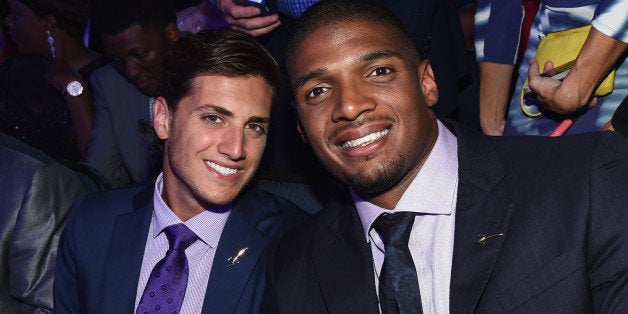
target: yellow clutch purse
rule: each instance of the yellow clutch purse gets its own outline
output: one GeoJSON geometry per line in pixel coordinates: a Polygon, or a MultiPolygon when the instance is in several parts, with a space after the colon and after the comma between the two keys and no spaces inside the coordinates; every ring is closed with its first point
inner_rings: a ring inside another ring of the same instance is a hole
{"type": "MultiPolygon", "coordinates": [[[[581,27],[569,29],[561,31],[549,33],[546,37],[542,38],[538,46],[535,58],[539,65],[541,72],[546,61],[552,61],[555,67],[562,65],[575,60],[578,54],[582,48],[591,28],[591,24],[581,27]]],[[[607,76],[599,85],[593,94],[597,97],[602,97],[612,92],[614,87],[615,74],[616,70],[612,70],[607,76]]],[[[533,117],[541,115],[541,113],[535,110],[529,110],[525,104],[523,99],[524,93],[523,89],[527,86],[527,79],[521,92],[521,100],[522,109],[526,115],[533,117]]]]}

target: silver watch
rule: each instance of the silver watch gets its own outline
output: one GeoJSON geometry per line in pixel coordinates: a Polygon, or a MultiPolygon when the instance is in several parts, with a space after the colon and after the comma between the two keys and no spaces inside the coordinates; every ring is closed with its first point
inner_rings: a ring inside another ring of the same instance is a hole
{"type": "Polygon", "coordinates": [[[65,96],[64,97],[68,95],[75,97],[79,96],[83,93],[84,89],[84,86],[82,82],[76,81],[72,81],[67,84],[67,85],[64,91],[62,91],[62,96],[65,96]]]}

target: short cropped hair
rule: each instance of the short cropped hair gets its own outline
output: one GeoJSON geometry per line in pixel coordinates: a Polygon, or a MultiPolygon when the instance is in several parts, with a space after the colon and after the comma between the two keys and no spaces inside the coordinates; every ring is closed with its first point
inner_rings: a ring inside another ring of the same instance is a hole
{"type": "Polygon", "coordinates": [[[419,56],[414,43],[401,22],[394,13],[384,6],[372,2],[361,0],[321,0],[309,7],[301,16],[295,26],[292,34],[288,42],[287,51],[287,61],[288,69],[290,70],[294,53],[299,44],[307,37],[320,28],[327,26],[341,23],[358,21],[375,24],[387,28],[391,31],[391,36],[398,40],[407,51],[412,58],[418,62],[419,56]]]}
{"type": "Polygon", "coordinates": [[[140,25],[144,30],[155,29],[164,29],[168,24],[173,23],[176,25],[176,14],[171,0],[96,0],[94,7],[93,18],[94,28],[100,36],[111,36],[116,35],[135,25],[140,25]]]}
{"type": "Polygon", "coordinates": [[[165,55],[164,62],[164,77],[160,89],[159,94],[166,99],[169,108],[175,111],[179,102],[191,92],[193,81],[196,77],[207,75],[216,75],[230,77],[262,77],[268,83],[272,90],[272,102],[275,103],[277,95],[277,86],[280,75],[278,65],[271,55],[257,41],[245,34],[229,29],[212,29],[202,31],[194,35],[180,38],[170,52],[165,55]]]}
{"type": "Polygon", "coordinates": [[[70,37],[77,38],[82,38],[84,32],[86,28],[90,13],[90,0],[19,0],[24,4],[31,9],[34,13],[40,17],[48,15],[54,16],[57,22],[57,27],[67,33],[70,37]]]}

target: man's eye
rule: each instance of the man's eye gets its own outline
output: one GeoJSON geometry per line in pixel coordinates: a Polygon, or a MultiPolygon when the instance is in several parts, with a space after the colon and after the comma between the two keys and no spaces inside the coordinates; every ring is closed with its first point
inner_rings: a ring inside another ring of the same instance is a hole
{"type": "Polygon", "coordinates": [[[261,135],[267,134],[266,133],[266,129],[264,126],[257,124],[252,123],[247,125],[246,128],[249,129],[253,130],[256,134],[261,135]]]}
{"type": "Polygon", "coordinates": [[[207,122],[215,124],[218,123],[222,122],[222,120],[219,116],[213,115],[206,115],[201,118],[207,122]]]}
{"type": "Polygon", "coordinates": [[[378,67],[370,73],[370,76],[383,76],[392,72],[393,71],[389,68],[385,67],[378,67]]]}
{"type": "Polygon", "coordinates": [[[322,94],[326,91],[327,91],[327,88],[321,87],[316,87],[310,91],[306,97],[307,99],[311,98],[316,97],[322,94]]]}
{"type": "Polygon", "coordinates": [[[146,56],[146,52],[142,50],[138,50],[140,51],[135,51],[133,54],[135,58],[140,59],[142,59],[146,56]]]}

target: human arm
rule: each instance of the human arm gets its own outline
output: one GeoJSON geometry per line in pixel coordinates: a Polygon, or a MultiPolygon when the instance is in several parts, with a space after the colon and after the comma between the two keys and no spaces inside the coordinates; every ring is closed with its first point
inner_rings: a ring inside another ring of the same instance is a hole
{"type": "Polygon", "coordinates": [[[9,284],[11,295],[21,302],[21,313],[35,313],[48,312],[52,309],[53,303],[52,296],[54,272],[57,254],[57,245],[71,207],[77,197],[86,192],[80,180],[72,171],[58,164],[51,164],[39,168],[33,176],[26,192],[17,217],[8,250],[8,263],[10,275],[9,284]]]}
{"type": "Polygon", "coordinates": [[[483,132],[488,135],[499,136],[503,134],[505,124],[508,104],[510,93],[512,76],[514,72],[514,65],[489,62],[479,62],[480,80],[480,122],[483,132]]]}
{"type": "Polygon", "coordinates": [[[521,31],[521,22],[523,18],[523,7],[520,1],[497,1],[479,0],[477,6],[475,21],[475,36],[476,56],[479,68],[480,88],[480,122],[483,132],[490,135],[502,135],[504,128],[512,81],[519,43],[519,39],[521,31]]]}
{"type": "Polygon", "coordinates": [[[92,130],[94,119],[94,107],[91,93],[86,84],[87,81],[75,70],[73,69],[67,61],[60,59],[51,59],[46,76],[46,82],[61,93],[66,90],[67,84],[73,81],[80,81],[84,86],[82,94],[78,96],[65,95],[64,99],[69,112],[71,122],[74,130],[79,152],[82,158],[85,158],[87,147],[88,138],[92,130]]]}
{"type": "MultiPolygon", "coordinates": [[[[562,82],[548,78],[540,76],[540,65],[532,58],[528,71],[529,87],[537,94],[537,99],[551,110],[563,114],[569,114],[590,104],[596,87],[619,58],[623,56],[626,50],[627,44],[604,34],[593,26],[570,72],[562,82]]],[[[544,71],[553,69],[553,64],[545,64],[544,71]]]]}
{"type": "Polygon", "coordinates": [[[215,0],[215,5],[222,13],[226,21],[231,27],[233,29],[252,36],[259,36],[267,34],[271,32],[281,25],[281,22],[277,13],[266,16],[260,15],[260,9],[253,6],[241,6],[234,3],[233,0],[215,0]]]}

